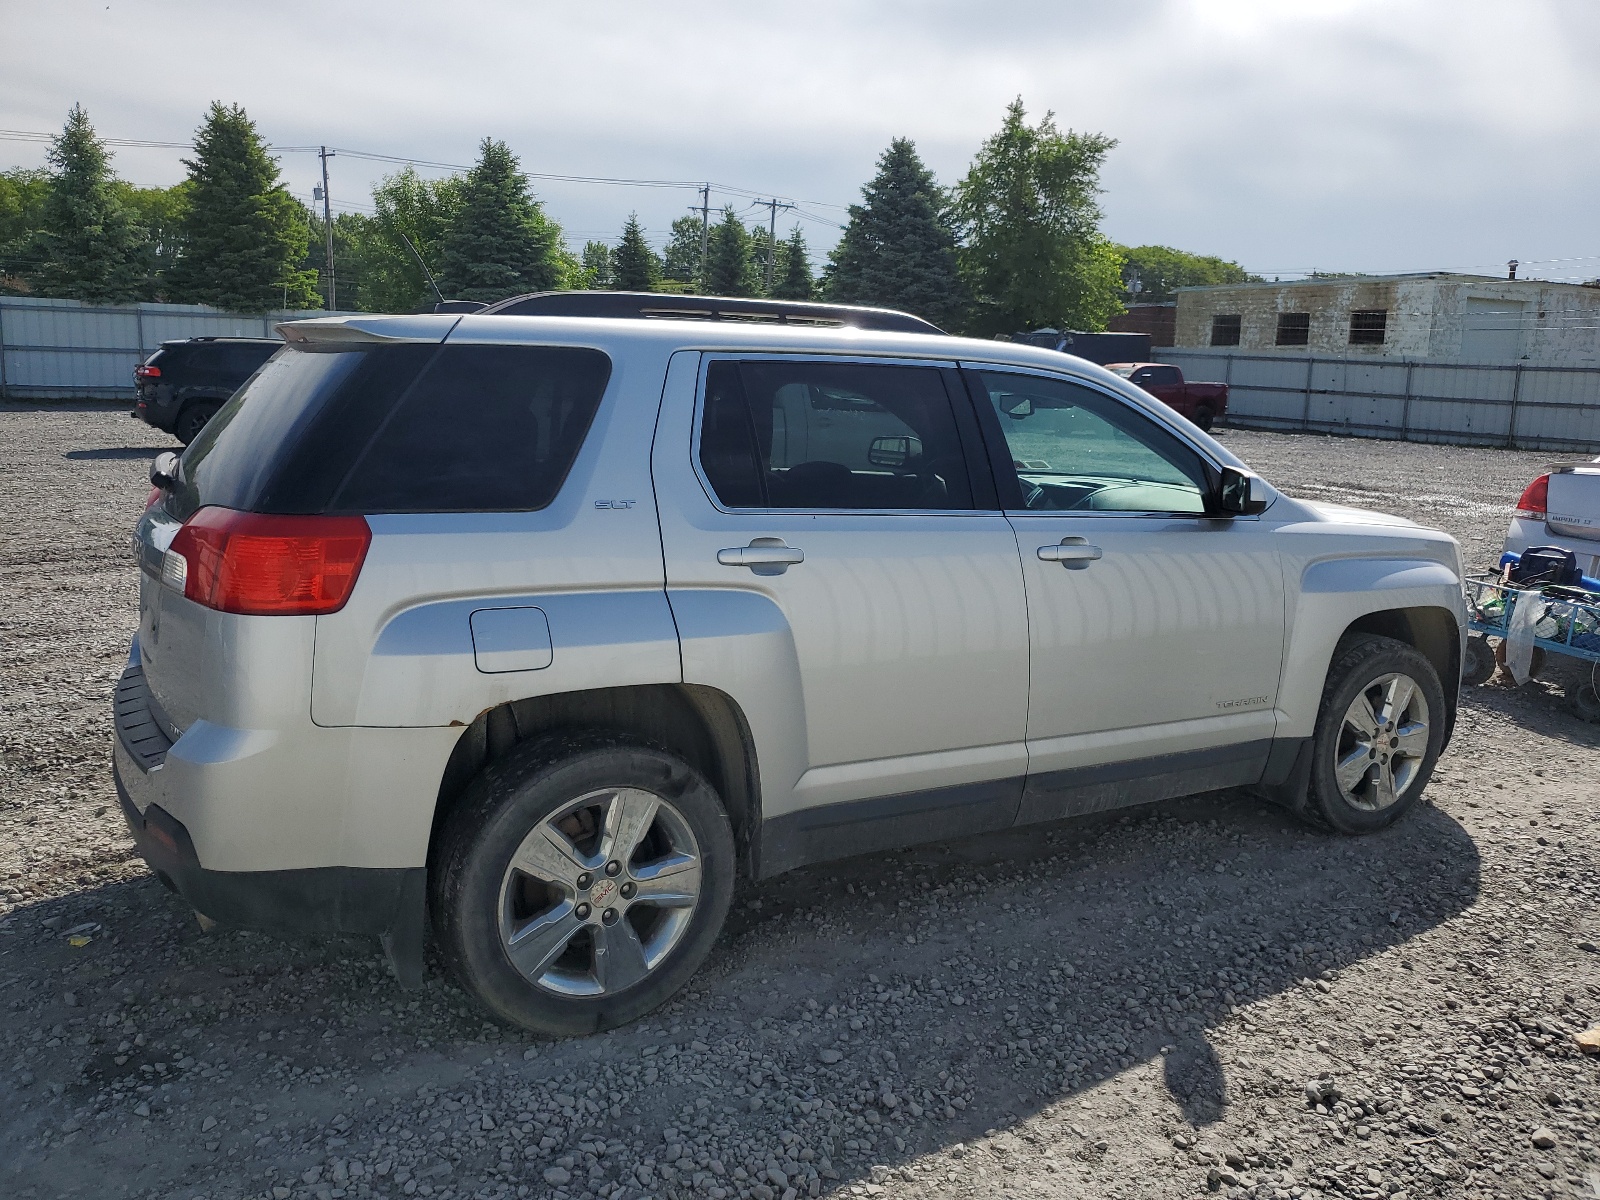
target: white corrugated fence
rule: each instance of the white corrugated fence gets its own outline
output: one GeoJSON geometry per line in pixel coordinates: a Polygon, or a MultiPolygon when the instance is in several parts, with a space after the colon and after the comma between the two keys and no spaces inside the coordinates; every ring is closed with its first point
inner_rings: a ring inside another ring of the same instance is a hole
{"type": "Polygon", "coordinates": [[[1469,365],[1422,360],[1385,360],[1236,353],[1209,349],[1167,348],[1156,352],[1160,360],[1180,367],[1189,381],[1229,383],[1228,423],[1239,427],[1333,433],[1406,440],[1584,453],[1600,452],[1600,368],[1546,366],[1535,363],[1469,365]]]}
{"type": "Polygon", "coordinates": [[[0,297],[0,398],[16,400],[34,398],[131,398],[134,394],[133,368],[166,341],[201,336],[277,337],[273,327],[279,321],[330,315],[322,310],[235,314],[200,305],[142,304],[126,306],[93,306],[72,300],[0,297]]]}

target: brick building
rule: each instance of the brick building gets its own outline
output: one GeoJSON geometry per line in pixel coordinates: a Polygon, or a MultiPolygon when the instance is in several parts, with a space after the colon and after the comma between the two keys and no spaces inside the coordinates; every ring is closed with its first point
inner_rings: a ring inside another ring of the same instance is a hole
{"type": "Polygon", "coordinates": [[[1125,312],[1112,317],[1108,324],[1108,331],[1117,332],[1144,333],[1150,336],[1152,347],[1172,347],[1175,343],[1177,305],[1172,302],[1162,303],[1135,303],[1128,306],[1125,312]]]}
{"type": "Polygon", "coordinates": [[[1289,283],[1254,283],[1177,290],[1176,347],[1237,347],[1241,352],[1332,355],[1344,357],[1408,358],[1467,363],[1504,363],[1527,361],[1556,366],[1600,366],[1600,287],[1437,272],[1411,275],[1321,278],[1289,283]]]}

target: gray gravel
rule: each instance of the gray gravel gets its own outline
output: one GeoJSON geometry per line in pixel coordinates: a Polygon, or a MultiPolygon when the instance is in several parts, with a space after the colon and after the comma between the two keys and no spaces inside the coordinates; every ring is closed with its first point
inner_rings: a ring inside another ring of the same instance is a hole
{"type": "MultiPolygon", "coordinates": [[[[1600,1194],[1598,1065],[1571,1037],[1600,1022],[1600,857],[1595,844],[1600,731],[1566,716],[1551,685],[1474,689],[1425,807],[1385,834],[1356,841],[1320,836],[1237,792],[800,872],[743,891],[711,965],[666,1009],[637,1026],[585,1040],[543,1042],[489,1024],[433,966],[421,993],[394,988],[373,945],[360,939],[281,940],[199,927],[132,855],[109,782],[107,707],[133,622],[135,589],[125,538],[143,500],[146,461],[169,441],[109,408],[0,409],[4,671],[0,682],[0,1195],[341,1200],[346,1197],[602,1197],[999,1196],[1508,1197],[1600,1194]]],[[[1290,493],[1385,508],[1450,528],[1480,562],[1497,552],[1508,508],[1543,456],[1232,432],[1224,440],[1290,493]]]]}

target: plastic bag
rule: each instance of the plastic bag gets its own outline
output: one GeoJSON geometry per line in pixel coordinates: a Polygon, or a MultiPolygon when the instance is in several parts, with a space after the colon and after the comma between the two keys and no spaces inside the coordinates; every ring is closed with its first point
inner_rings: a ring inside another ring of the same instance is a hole
{"type": "Polygon", "coordinates": [[[1537,592],[1525,591],[1516,594],[1516,601],[1507,632],[1505,662],[1515,682],[1519,687],[1529,679],[1536,627],[1546,610],[1547,604],[1537,592]]]}

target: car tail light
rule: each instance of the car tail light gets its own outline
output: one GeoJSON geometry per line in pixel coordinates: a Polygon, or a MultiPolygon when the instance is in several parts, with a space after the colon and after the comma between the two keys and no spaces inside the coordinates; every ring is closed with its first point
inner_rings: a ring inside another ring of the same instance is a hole
{"type": "Polygon", "coordinates": [[[360,516],[283,516],[248,513],[220,507],[205,507],[196,512],[180,529],[171,545],[162,575],[174,586],[181,586],[186,598],[219,611],[249,615],[326,614],[342,609],[353,590],[371,540],[370,528],[360,516]]]}
{"type": "Polygon", "coordinates": [[[1545,519],[1547,511],[1548,503],[1549,474],[1543,474],[1532,481],[1523,492],[1516,505],[1517,515],[1545,519]]]}
{"type": "Polygon", "coordinates": [[[147,365],[141,364],[135,368],[134,373],[137,379],[157,378],[161,377],[162,372],[159,366],[147,365]]]}

